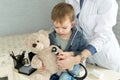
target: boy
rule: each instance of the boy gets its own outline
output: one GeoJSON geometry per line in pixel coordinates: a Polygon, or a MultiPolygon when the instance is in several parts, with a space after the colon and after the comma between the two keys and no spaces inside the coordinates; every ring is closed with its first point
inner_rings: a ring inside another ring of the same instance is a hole
{"type": "MultiPolygon", "coordinates": [[[[75,18],[74,11],[73,7],[69,4],[63,2],[61,3],[60,3],[55,6],[54,7],[51,13],[51,18],[53,22],[54,27],[54,31],[49,34],[50,41],[50,45],[56,45],[62,49],[64,51],[59,55],[66,54],[69,56],[63,56],[66,57],[71,56],[75,56],[79,54],[82,50],[86,48],[86,40],[84,38],[83,34],[79,31],[77,29],[75,25],[75,18]]],[[[66,72],[62,72],[59,76],[59,80],[74,80],[74,78],[73,78],[66,72]]],[[[77,64],[75,64],[72,70],[71,70],[74,75],[78,75],[79,69],[80,66],[77,64]]],[[[55,80],[53,78],[56,76],[53,76],[52,75],[51,80],[55,80]]],[[[57,58],[58,62],[60,59],[58,54],[58,60],[57,58]]],[[[72,66],[67,65],[71,68],[72,66]]],[[[57,78],[57,73],[56,75],[57,78]]],[[[70,63],[72,63],[71,61],[70,63]]]]}

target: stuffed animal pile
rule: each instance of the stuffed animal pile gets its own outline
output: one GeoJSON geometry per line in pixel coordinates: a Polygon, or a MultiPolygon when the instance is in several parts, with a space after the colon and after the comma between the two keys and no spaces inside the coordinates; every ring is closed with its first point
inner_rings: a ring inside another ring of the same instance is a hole
{"type": "Polygon", "coordinates": [[[34,55],[31,62],[32,67],[39,69],[40,67],[45,66],[46,69],[43,71],[39,72],[39,74],[36,74],[34,78],[32,79],[35,80],[50,80],[50,76],[55,73],[61,71],[61,69],[57,66],[56,61],[56,55],[52,52],[52,48],[55,47],[57,51],[55,52],[59,52],[63,51],[61,50],[56,46],[50,46],[49,35],[48,37],[48,32],[44,30],[39,30],[41,31],[31,34],[27,39],[27,46],[35,53],[36,53],[35,57],[34,55]]]}

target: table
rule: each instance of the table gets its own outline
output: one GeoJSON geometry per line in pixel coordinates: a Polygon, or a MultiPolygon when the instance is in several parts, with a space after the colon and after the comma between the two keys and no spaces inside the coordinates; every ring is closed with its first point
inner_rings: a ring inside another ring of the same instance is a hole
{"type": "Polygon", "coordinates": [[[88,76],[89,80],[101,80],[92,75],[91,74],[90,72],[94,71],[92,70],[94,69],[99,71],[103,73],[104,77],[103,76],[103,80],[120,80],[120,73],[118,72],[117,72],[110,70],[100,67],[94,65],[88,64],[87,65],[89,75],[88,73],[88,76]]]}
{"type": "MultiPolygon", "coordinates": [[[[94,70],[96,70],[102,72],[104,75],[104,79],[102,79],[103,80],[120,80],[120,73],[110,70],[100,67],[94,65],[88,64],[86,66],[88,70],[88,75],[86,79],[84,80],[101,80],[101,79],[99,79],[90,73],[94,70]]],[[[19,72],[15,69],[13,69],[13,74],[14,72],[13,76],[14,74],[14,80],[31,80],[31,79],[34,75],[38,73],[36,70],[33,74],[30,75],[30,76],[18,73],[19,72]]]]}
{"type": "Polygon", "coordinates": [[[11,65],[1,65],[0,68],[0,78],[4,77],[8,77],[8,80],[14,80],[14,79],[13,75],[14,77],[13,73],[13,69],[11,65]]]}

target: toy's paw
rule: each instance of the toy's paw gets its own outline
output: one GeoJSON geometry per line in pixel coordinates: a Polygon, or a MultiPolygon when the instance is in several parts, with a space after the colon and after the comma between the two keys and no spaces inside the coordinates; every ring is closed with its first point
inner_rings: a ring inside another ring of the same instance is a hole
{"type": "Polygon", "coordinates": [[[35,55],[32,60],[31,62],[31,66],[34,68],[38,68],[42,67],[42,63],[40,59],[35,55]]]}

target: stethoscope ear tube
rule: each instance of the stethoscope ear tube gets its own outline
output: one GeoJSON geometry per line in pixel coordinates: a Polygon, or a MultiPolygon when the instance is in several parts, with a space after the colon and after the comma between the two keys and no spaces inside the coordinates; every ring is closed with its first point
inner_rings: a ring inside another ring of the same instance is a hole
{"type": "Polygon", "coordinates": [[[75,79],[78,80],[82,80],[86,78],[87,76],[87,71],[86,67],[82,64],[81,63],[79,64],[81,68],[82,66],[85,71],[85,74],[81,77],[75,77],[73,73],[72,73],[67,69],[66,68],[67,73],[75,79]]]}

